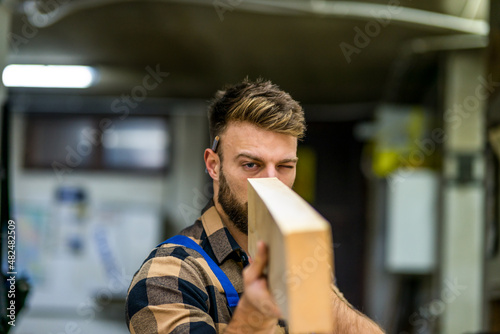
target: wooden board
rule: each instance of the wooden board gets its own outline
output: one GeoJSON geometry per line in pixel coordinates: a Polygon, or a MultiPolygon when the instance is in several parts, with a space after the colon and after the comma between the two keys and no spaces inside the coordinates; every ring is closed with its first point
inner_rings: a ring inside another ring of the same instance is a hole
{"type": "Polygon", "coordinates": [[[291,333],[322,333],[333,332],[333,313],[331,299],[331,288],[333,277],[333,251],[330,224],[304,200],[292,190],[276,178],[256,178],[248,180],[248,209],[249,227],[248,231],[249,251],[251,257],[255,255],[257,241],[262,240],[268,245],[270,256],[268,271],[268,279],[270,288],[288,324],[291,333]]]}

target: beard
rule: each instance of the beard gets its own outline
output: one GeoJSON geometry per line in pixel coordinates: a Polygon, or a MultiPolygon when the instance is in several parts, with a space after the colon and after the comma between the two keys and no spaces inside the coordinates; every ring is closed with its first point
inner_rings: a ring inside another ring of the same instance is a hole
{"type": "Polygon", "coordinates": [[[238,230],[248,236],[248,203],[240,203],[231,189],[225,177],[223,172],[221,168],[220,173],[218,201],[222,208],[234,225],[238,230]]]}

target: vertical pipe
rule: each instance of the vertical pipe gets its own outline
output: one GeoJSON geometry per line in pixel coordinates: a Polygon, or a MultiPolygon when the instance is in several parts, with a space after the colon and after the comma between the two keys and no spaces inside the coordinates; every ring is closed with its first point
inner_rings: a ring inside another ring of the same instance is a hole
{"type": "Polygon", "coordinates": [[[430,306],[430,311],[441,315],[441,323],[442,333],[449,334],[456,333],[479,332],[482,328],[482,296],[484,268],[483,242],[484,226],[484,184],[485,113],[487,97],[495,87],[488,85],[488,76],[485,72],[485,55],[483,51],[457,51],[449,54],[446,61],[444,115],[444,127],[446,135],[444,146],[444,192],[443,230],[441,244],[441,287],[439,297],[430,306]]]}

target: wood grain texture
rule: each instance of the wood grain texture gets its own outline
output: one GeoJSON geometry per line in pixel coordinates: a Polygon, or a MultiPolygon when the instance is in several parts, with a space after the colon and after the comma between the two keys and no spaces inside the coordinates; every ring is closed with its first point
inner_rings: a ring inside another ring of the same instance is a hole
{"type": "Polygon", "coordinates": [[[270,257],[267,275],[270,288],[288,324],[291,333],[327,333],[333,331],[333,313],[331,299],[331,287],[333,279],[333,251],[330,225],[324,218],[296,193],[276,178],[256,178],[248,180],[249,253],[253,257],[255,253],[257,241],[262,240],[268,245],[270,257]]]}

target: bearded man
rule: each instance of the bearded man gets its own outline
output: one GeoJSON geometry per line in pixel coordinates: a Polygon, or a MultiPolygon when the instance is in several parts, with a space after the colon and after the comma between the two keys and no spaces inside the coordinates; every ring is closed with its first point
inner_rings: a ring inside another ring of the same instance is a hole
{"type": "MultiPolygon", "coordinates": [[[[245,81],[217,93],[209,108],[209,123],[212,148],[205,149],[204,156],[206,168],[213,181],[214,197],[202,211],[201,216],[194,224],[180,232],[180,236],[168,240],[154,249],[135,275],[129,289],[126,304],[127,325],[131,333],[287,333],[286,323],[280,319],[280,312],[269,290],[264,272],[268,257],[267,246],[259,242],[255,259],[248,258],[247,178],[276,177],[289,187],[293,186],[296,173],[298,141],[304,136],[306,128],[303,109],[290,95],[268,81],[259,80],[255,82],[245,81]]],[[[333,286],[332,299],[335,323],[335,333],[382,333],[381,329],[372,321],[353,308],[333,286]]]]}

